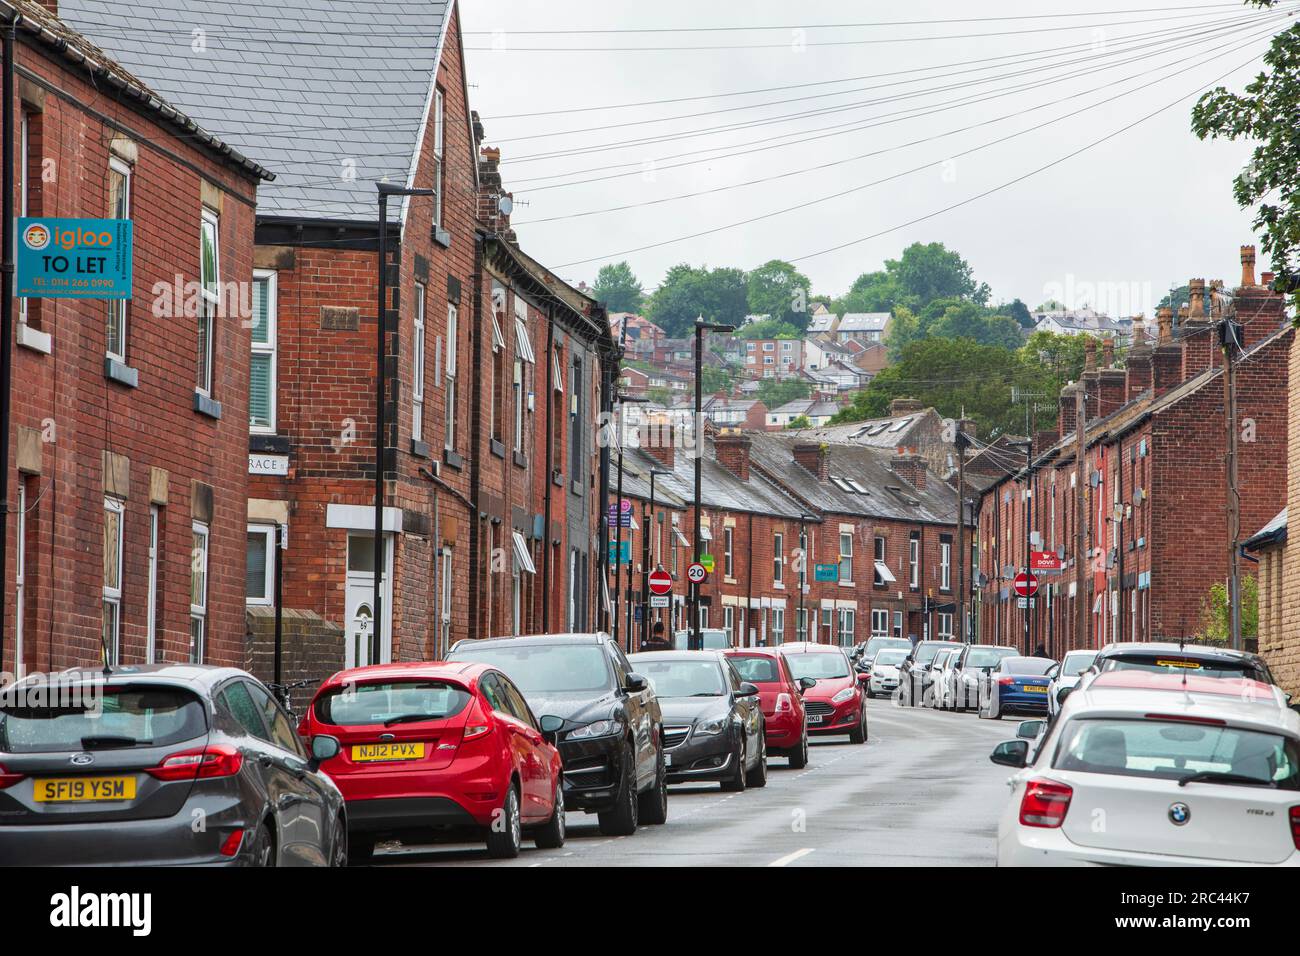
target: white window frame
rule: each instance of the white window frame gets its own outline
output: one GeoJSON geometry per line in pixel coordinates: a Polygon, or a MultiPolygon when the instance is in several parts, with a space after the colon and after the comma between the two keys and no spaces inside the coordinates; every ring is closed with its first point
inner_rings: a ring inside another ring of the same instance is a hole
{"type": "Polygon", "coordinates": [[[731,525],[724,527],[724,578],[734,578],[734,558],[733,553],[734,529],[731,525]]]}
{"type": "Polygon", "coordinates": [[[447,324],[447,340],[445,350],[444,383],[446,406],[444,448],[449,451],[455,451],[457,434],[457,411],[456,407],[457,393],[457,355],[458,309],[454,303],[448,303],[447,324]]]}
{"type": "Polygon", "coordinates": [[[201,350],[197,358],[197,376],[196,391],[205,396],[211,397],[214,383],[214,362],[215,328],[220,299],[220,218],[217,212],[205,206],[201,213],[199,257],[199,298],[198,333],[202,338],[201,350]],[[204,234],[210,226],[212,233],[213,261],[212,291],[209,291],[203,272],[203,248],[204,234]]]}
{"type": "Polygon", "coordinates": [[[124,503],[120,499],[105,496],[103,505],[105,525],[104,557],[105,561],[102,595],[103,605],[102,626],[110,632],[104,643],[104,652],[107,656],[106,664],[114,665],[120,662],[121,628],[121,608],[123,588],[123,548],[125,513],[124,503]],[[116,515],[116,542],[108,542],[108,514],[116,515]],[[116,574],[116,581],[110,584],[108,562],[110,546],[114,549],[113,561],[116,574]]]}
{"type": "Polygon", "coordinates": [[[26,488],[23,476],[18,476],[17,497],[15,589],[15,645],[14,672],[18,680],[24,676],[24,645],[25,592],[26,544],[26,520],[27,509],[26,488]]]}
{"type": "Polygon", "coordinates": [[[779,645],[784,643],[785,620],[785,612],[784,608],[774,607],[772,610],[772,631],[771,638],[768,643],[773,646],[779,645]]]}
{"type": "Polygon", "coordinates": [[[454,549],[445,545],[440,552],[440,573],[439,642],[439,657],[450,649],[450,638],[452,614],[451,610],[454,586],[454,549]]]}
{"type": "Polygon", "coordinates": [[[951,561],[952,543],[940,540],[940,588],[946,591],[951,590],[951,561]]]}
{"type": "Polygon", "coordinates": [[[445,96],[441,88],[435,87],[433,109],[433,144],[435,164],[434,181],[435,194],[434,199],[433,222],[435,226],[440,228],[443,224],[444,206],[444,185],[445,181],[444,170],[445,144],[445,96]]]}
{"type": "Polygon", "coordinates": [[[809,619],[809,609],[805,607],[796,608],[796,640],[802,642],[808,640],[807,628],[809,619]]]}
{"type": "Polygon", "coordinates": [[[524,446],[525,414],[526,399],[525,380],[525,362],[520,356],[516,355],[514,361],[512,388],[514,401],[513,414],[513,424],[514,428],[513,447],[515,452],[521,453],[524,446]]]}
{"type": "Polygon", "coordinates": [[[848,608],[839,608],[837,616],[838,631],[837,638],[840,646],[848,646],[852,644],[855,630],[855,610],[848,608]]]}
{"type": "MultiPolygon", "coordinates": [[[[125,365],[127,348],[127,324],[129,299],[109,299],[107,303],[110,319],[115,318],[118,326],[117,344],[108,340],[109,333],[109,323],[105,327],[106,340],[105,355],[125,365]]],[[[132,213],[133,170],[128,163],[115,156],[109,156],[109,195],[112,195],[111,187],[114,174],[122,177],[125,194],[125,216],[120,218],[131,219],[132,213]]],[[[116,210],[110,209],[113,218],[119,218],[115,215],[116,210]]]]}
{"type": "Polygon", "coordinates": [[[773,559],[773,578],[774,586],[784,587],[783,567],[784,563],[783,547],[784,541],[784,536],[783,532],[774,532],[773,537],[774,550],[773,559]]]}
{"type": "Polygon", "coordinates": [[[871,636],[878,637],[889,636],[890,616],[888,609],[880,608],[871,608],[871,636]]]}
{"type": "Polygon", "coordinates": [[[274,601],[274,567],[275,557],[274,550],[277,545],[277,526],[259,523],[248,523],[247,532],[249,536],[256,535],[263,536],[265,541],[266,555],[264,573],[263,597],[257,599],[246,593],[246,604],[250,606],[272,606],[274,601]]]}
{"type": "Polygon", "coordinates": [[[191,663],[203,663],[206,651],[210,530],[208,525],[197,520],[192,522],[192,546],[190,555],[190,638],[189,659],[191,663]],[[195,600],[195,578],[197,574],[200,584],[197,603],[195,600]]]}
{"type": "Polygon", "coordinates": [[[936,636],[938,640],[951,640],[953,633],[953,614],[949,612],[937,612],[937,632],[936,636]]]}
{"type": "Polygon", "coordinates": [[[730,605],[723,606],[723,627],[734,644],[736,640],[734,632],[735,626],[735,611],[734,607],[730,605]]]}
{"type": "Polygon", "coordinates": [[[161,514],[158,505],[151,505],[149,516],[148,568],[146,620],[146,639],[145,664],[157,663],[157,635],[158,617],[157,613],[158,597],[158,574],[160,554],[160,536],[161,514]]]}
{"type": "MultiPolygon", "coordinates": [[[[19,157],[19,217],[26,217],[29,213],[29,192],[30,188],[29,175],[30,153],[30,115],[28,110],[22,108],[20,120],[19,157]]],[[[25,323],[28,319],[28,301],[26,297],[18,299],[18,321],[25,323]]]]}
{"type": "Polygon", "coordinates": [[[853,578],[853,536],[852,532],[841,531],[839,535],[839,570],[838,581],[842,584],[852,584],[853,578]]]}
{"type": "Polygon", "coordinates": [[[260,434],[274,434],[277,426],[278,349],[278,274],[275,270],[254,269],[254,283],[264,282],[267,312],[267,322],[266,343],[251,342],[251,351],[253,355],[269,355],[268,404],[268,422],[264,424],[253,424],[250,414],[250,432],[260,434]]]}
{"type": "Polygon", "coordinates": [[[909,587],[915,589],[919,587],[919,563],[920,539],[916,537],[909,537],[909,587]]]}
{"type": "Polygon", "coordinates": [[[423,441],[423,433],[426,363],[425,284],[416,281],[414,295],[412,393],[412,420],[411,433],[413,441],[423,441]]]}
{"type": "Polygon", "coordinates": [[[884,564],[887,569],[887,541],[884,536],[876,535],[873,539],[873,585],[881,586],[887,583],[877,567],[884,564]]]}

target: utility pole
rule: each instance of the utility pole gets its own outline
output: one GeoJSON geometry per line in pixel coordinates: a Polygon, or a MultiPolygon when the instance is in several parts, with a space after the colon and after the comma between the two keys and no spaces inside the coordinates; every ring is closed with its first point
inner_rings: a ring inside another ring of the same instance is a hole
{"type": "Polygon", "coordinates": [[[1241,342],[1241,326],[1229,313],[1220,326],[1220,336],[1225,366],[1224,383],[1224,400],[1226,439],[1226,449],[1228,568],[1228,596],[1230,616],[1230,645],[1233,650],[1242,649],[1240,590],[1240,500],[1237,469],[1238,452],[1236,422],[1237,418],[1234,356],[1241,342]]]}
{"type": "Polygon", "coordinates": [[[1085,563],[1085,541],[1084,528],[1087,512],[1085,501],[1086,409],[1086,392],[1082,380],[1076,384],[1076,508],[1075,525],[1076,629],[1072,647],[1088,647],[1092,642],[1083,643],[1087,629],[1087,617],[1085,563]]]}
{"type": "Polygon", "coordinates": [[[966,641],[966,576],[965,571],[968,554],[965,539],[966,509],[965,500],[964,467],[965,454],[969,439],[959,422],[954,444],[957,452],[958,487],[957,529],[958,583],[958,621],[956,638],[960,642],[966,641]]]}
{"type": "MultiPolygon", "coordinates": [[[[718,323],[706,323],[702,315],[697,318],[694,328],[694,420],[693,427],[694,437],[692,451],[694,455],[693,524],[692,550],[694,563],[698,563],[702,557],[701,538],[701,511],[702,483],[701,460],[703,453],[704,431],[702,419],[702,364],[703,332],[708,331],[729,332],[735,330],[734,326],[718,323]]],[[[704,649],[700,625],[700,604],[699,585],[693,582],[689,585],[689,603],[691,619],[688,649],[697,650],[704,649]]]]}

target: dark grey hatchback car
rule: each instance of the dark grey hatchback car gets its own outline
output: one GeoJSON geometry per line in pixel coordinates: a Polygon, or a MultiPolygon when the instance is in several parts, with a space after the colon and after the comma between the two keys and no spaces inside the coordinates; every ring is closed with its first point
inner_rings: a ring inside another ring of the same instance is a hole
{"type": "Polygon", "coordinates": [[[315,737],[310,754],[268,688],[239,669],[185,664],[74,670],[31,677],[0,690],[0,865],[346,865],[347,851],[343,798],[319,764],[339,751],[333,737],[315,737]]]}

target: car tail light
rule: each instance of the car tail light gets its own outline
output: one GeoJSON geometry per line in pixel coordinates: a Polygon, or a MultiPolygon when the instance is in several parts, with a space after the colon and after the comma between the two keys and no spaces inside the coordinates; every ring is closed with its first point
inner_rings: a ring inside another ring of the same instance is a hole
{"type": "Polygon", "coordinates": [[[1300,806],[1292,806],[1289,811],[1289,818],[1294,847],[1300,851],[1300,806]]]}
{"type": "Polygon", "coordinates": [[[999,685],[1006,686],[1012,685],[1015,681],[1015,678],[1011,677],[1002,677],[998,679],[999,685]]]}
{"type": "Polygon", "coordinates": [[[1022,825],[1047,828],[1056,828],[1061,826],[1068,811],[1072,795],[1072,788],[1066,785],[1046,780],[1030,780],[1026,786],[1020,809],[1019,820],[1022,825]]]}
{"type": "Polygon", "coordinates": [[[157,767],[146,769],[147,773],[157,779],[165,781],[175,781],[191,779],[208,779],[232,776],[241,771],[243,756],[238,749],[224,744],[173,754],[167,757],[157,767]]]}
{"type": "Polygon", "coordinates": [[[1149,713],[1145,715],[1146,719],[1201,724],[1213,726],[1226,726],[1226,721],[1222,719],[1181,714],[1167,714],[1149,713]]]}
{"type": "Polygon", "coordinates": [[[5,789],[21,781],[27,775],[20,773],[12,773],[7,770],[4,765],[0,765],[0,789],[5,789]]]}
{"type": "Polygon", "coordinates": [[[787,693],[779,693],[776,699],[775,710],[776,713],[788,713],[793,711],[793,704],[791,695],[787,693]]]}
{"type": "Polygon", "coordinates": [[[245,831],[241,830],[234,830],[223,842],[219,851],[222,856],[229,857],[233,857],[237,855],[242,844],[243,837],[245,831]]]}
{"type": "Polygon", "coordinates": [[[468,740],[482,736],[490,732],[491,728],[490,724],[477,724],[471,725],[467,724],[464,729],[463,734],[463,740],[468,740]]]}

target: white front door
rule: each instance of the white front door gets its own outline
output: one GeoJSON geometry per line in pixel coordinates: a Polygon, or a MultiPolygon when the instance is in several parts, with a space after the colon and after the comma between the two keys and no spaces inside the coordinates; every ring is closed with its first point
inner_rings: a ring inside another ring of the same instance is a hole
{"type": "Polygon", "coordinates": [[[392,558],[391,535],[385,535],[384,561],[385,565],[381,586],[381,595],[384,624],[381,636],[374,627],[373,534],[350,532],[348,536],[348,561],[345,614],[345,630],[346,636],[345,667],[350,668],[390,662],[391,656],[391,588],[392,558]]]}

